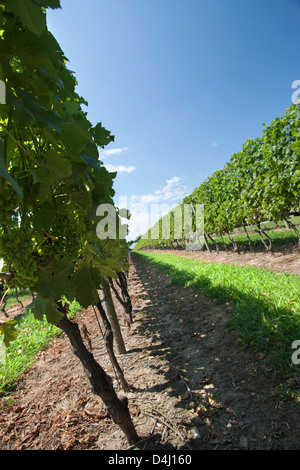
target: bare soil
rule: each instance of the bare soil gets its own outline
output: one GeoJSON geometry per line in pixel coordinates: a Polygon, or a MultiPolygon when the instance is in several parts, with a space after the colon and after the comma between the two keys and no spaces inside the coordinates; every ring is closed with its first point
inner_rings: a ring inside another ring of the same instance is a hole
{"type": "MultiPolygon", "coordinates": [[[[126,393],[133,421],[141,438],[153,437],[140,443],[135,450],[202,450],[206,449],[281,450],[300,449],[299,403],[292,397],[285,397],[282,386],[299,391],[300,385],[299,376],[279,377],[274,374],[266,357],[254,357],[250,350],[238,347],[233,334],[225,328],[230,315],[230,307],[207,298],[191,287],[185,289],[172,285],[170,278],[132,255],[128,283],[133,306],[134,321],[131,330],[121,327],[127,350],[126,354],[117,356],[132,390],[126,393]]],[[[0,398],[0,450],[78,449],[115,450],[127,449],[129,445],[120,429],[110,419],[100,399],[92,394],[81,364],[71,351],[67,338],[62,337],[54,340],[48,349],[40,353],[38,359],[22,376],[15,391],[0,398]]],[[[114,372],[105,351],[103,339],[92,308],[80,313],[76,319],[83,332],[86,325],[93,355],[113,378],[114,372]]],[[[283,254],[285,261],[278,255],[278,262],[271,264],[271,255],[257,255],[257,264],[252,257],[244,256],[253,264],[281,270],[284,266],[299,274],[299,255],[283,254]]],[[[222,262],[236,262],[243,255],[224,254],[222,262]]],[[[114,300],[121,325],[124,325],[122,307],[114,300]]],[[[125,394],[115,379],[114,384],[118,394],[125,394]]],[[[221,259],[220,254],[209,258],[215,262],[221,259]]]]}

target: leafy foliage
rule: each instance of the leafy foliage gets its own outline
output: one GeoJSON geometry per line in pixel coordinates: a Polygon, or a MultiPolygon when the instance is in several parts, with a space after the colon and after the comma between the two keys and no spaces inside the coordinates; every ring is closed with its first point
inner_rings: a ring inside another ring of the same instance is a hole
{"type": "Polygon", "coordinates": [[[0,4],[0,64],[1,78],[6,84],[6,104],[0,107],[0,256],[4,261],[4,271],[11,273],[7,281],[11,286],[28,287],[38,294],[31,307],[37,319],[45,317],[52,323],[58,323],[62,314],[56,306],[64,295],[69,301],[78,300],[84,308],[95,303],[100,276],[114,276],[124,268],[123,261],[127,252],[127,244],[121,241],[99,240],[96,235],[96,207],[103,203],[113,204],[113,183],[116,173],[109,173],[100,161],[98,150],[114,140],[114,136],[99,123],[93,126],[80,106],[86,102],[75,90],[77,82],[73,72],[67,68],[67,59],[56,40],[47,28],[46,19],[46,8],[60,8],[59,0],[29,0],[22,2],[15,0],[6,0],[0,4]]]}

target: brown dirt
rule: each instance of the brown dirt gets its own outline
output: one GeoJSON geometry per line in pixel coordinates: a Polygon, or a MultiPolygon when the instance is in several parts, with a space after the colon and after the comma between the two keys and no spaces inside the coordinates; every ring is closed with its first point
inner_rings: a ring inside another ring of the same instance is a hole
{"type": "MultiPolygon", "coordinates": [[[[251,352],[238,346],[232,333],[225,328],[230,315],[229,307],[207,298],[192,288],[183,289],[173,285],[168,277],[149,265],[143,263],[132,254],[128,283],[134,310],[134,323],[131,330],[121,327],[128,353],[118,357],[127,381],[133,386],[127,394],[131,414],[138,433],[142,437],[159,434],[138,446],[139,450],[266,449],[300,449],[299,403],[283,396],[281,384],[292,389],[300,388],[299,378],[292,376],[283,378],[275,377],[265,357],[252,357],[251,352]]],[[[119,450],[129,446],[123,434],[107,415],[100,399],[92,394],[81,365],[72,353],[67,338],[54,339],[49,349],[39,354],[39,358],[23,375],[15,391],[0,399],[0,450],[76,449],[119,450]]],[[[114,374],[103,345],[103,339],[91,308],[77,316],[78,325],[86,325],[92,345],[93,354],[110,375],[114,374]]],[[[124,325],[122,309],[115,301],[121,325],[124,325]]],[[[123,393],[115,380],[115,387],[119,395],[123,393]]]]}

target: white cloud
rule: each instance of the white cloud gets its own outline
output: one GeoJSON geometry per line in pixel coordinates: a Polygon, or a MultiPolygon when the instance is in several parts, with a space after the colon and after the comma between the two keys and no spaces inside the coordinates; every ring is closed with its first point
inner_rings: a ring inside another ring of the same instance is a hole
{"type": "Polygon", "coordinates": [[[131,196],[130,201],[132,203],[148,204],[152,204],[159,203],[167,201],[171,202],[173,201],[177,201],[185,197],[187,191],[187,187],[181,184],[181,178],[176,176],[166,181],[166,184],[160,189],[156,190],[152,193],[141,195],[137,195],[131,196]]]}
{"type": "Polygon", "coordinates": [[[130,220],[126,221],[128,225],[129,231],[129,233],[127,237],[128,240],[132,240],[136,239],[139,235],[144,235],[142,234],[146,233],[149,228],[149,213],[147,212],[140,212],[132,211],[130,220]]]}
{"type": "Polygon", "coordinates": [[[109,172],[113,172],[117,171],[119,173],[125,173],[123,172],[129,173],[133,172],[136,168],[137,167],[131,166],[118,165],[106,164],[105,167],[109,172]]]}
{"type": "Polygon", "coordinates": [[[180,177],[174,176],[166,181],[165,185],[151,193],[139,195],[134,195],[129,198],[125,197],[120,199],[118,206],[128,208],[132,214],[128,224],[130,232],[128,238],[129,239],[135,239],[138,235],[142,235],[162,217],[175,207],[188,194],[187,188],[182,182],[180,177]]]}
{"type": "Polygon", "coordinates": [[[136,239],[139,235],[143,235],[160,219],[174,208],[174,205],[162,204],[151,205],[150,208],[144,205],[134,204],[130,206],[131,218],[125,222],[128,224],[129,231],[128,240],[132,240],[136,239]]]}
{"type": "Polygon", "coordinates": [[[105,150],[100,149],[99,151],[100,159],[103,160],[106,168],[109,172],[128,173],[134,172],[133,171],[137,168],[134,166],[126,166],[122,164],[120,164],[106,163],[108,159],[111,161],[111,156],[114,161],[115,161],[117,157],[123,153],[128,151],[129,147],[124,147],[120,148],[116,148],[105,150]]]}
{"type": "Polygon", "coordinates": [[[114,155],[118,155],[124,152],[128,151],[128,147],[124,147],[122,148],[117,148],[105,150],[100,150],[100,155],[106,157],[114,155]]]}
{"type": "Polygon", "coordinates": [[[212,144],[212,147],[215,147],[213,148],[218,147],[219,143],[218,145],[218,142],[214,141],[212,144]]]}

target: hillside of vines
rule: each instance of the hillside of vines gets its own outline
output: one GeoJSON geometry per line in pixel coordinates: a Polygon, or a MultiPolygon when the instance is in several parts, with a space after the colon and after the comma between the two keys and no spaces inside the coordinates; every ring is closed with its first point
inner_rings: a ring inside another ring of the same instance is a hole
{"type": "Polygon", "coordinates": [[[200,229],[203,240],[203,245],[209,250],[217,244],[225,247],[231,243],[234,249],[238,249],[237,244],[232,234],[238,230],[244,233],[247,245],[252,249],[254,233],[266,251],[272,251],[273,247],[272,239],[265,228],[265,222],[272,222],[275,229],[284,223],[290,237],[294,238],[293,243],[300,245],[300,229],[292,216],[300,214],[300,104],[294,104],[285,110],[284,116],[278,116],[268,125],[264,125],[262,136],[255,139],[247,139],[242,148],[238,153],[232,155],[223,168],[215,172],[202,183],[173,210],[163,217],[150,229],[142,237],[135,246],[135,250],[143,248],[159,248],[182,247],[196,236],[196,222],[194,221],[194,234],[184,232],[184,222],[179,227],[176,216],[180,211],[184,216],[183,205],[191,205],[195,214],[197,205],[204,207],[204,226],[200,229]]]}

